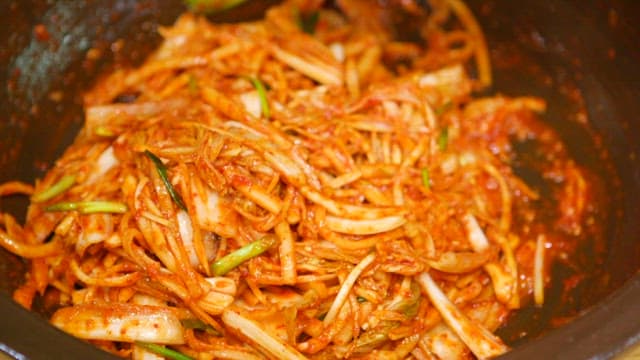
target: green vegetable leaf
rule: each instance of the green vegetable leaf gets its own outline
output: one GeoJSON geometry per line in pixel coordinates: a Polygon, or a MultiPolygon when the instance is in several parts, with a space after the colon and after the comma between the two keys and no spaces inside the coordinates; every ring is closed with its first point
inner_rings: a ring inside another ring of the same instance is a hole
{"type": "Polygon", "coordinates": [[[319,11],[308,12],[310,13],[298,11],[297,14],[297,20],[299,28],[304,32],[311,35],[315,33],[316,28],[319,18],[319,11]]]}
{"type": "Polygon", "coordinates": [[[75,175],[65,175],[60,180],[50,187],[32,196],[31,199],[34,202],[43,202],[48,200],[64,192],[70,188],[75,183],[76,177],[75,175]]]}
{"type": "Polygon", "coordinates": [[[274,245],[276,241],[273,235],[266,235],[260,239],[246,245],[226,255],[212,264],[212,271],[216,276],[220,276],[224,275],[246,261],[258,256],[266,251],[274,245]]]}
{"type": "Polygon", "coordinates": [[[145,150],[145,154],[155,165],[157,172],[165,186],[171,197],[179,208],[187,212],[186,206],[180,194],[178,193],[170,182],[167,175],[167,169],[160,159],[158,157],[148,150],[145,150]]]}
{"type": "Polygon", "coordinates": [[[205,14],[212,14],[226,10],[230,9],[241,4],[247,0],[185,0],[184,2],[191,11],[196,13],[205,14]]]}
{"type": "Polygon", "coordinates": [[[151,343],[142,342],[136,341],[135,344],[145,349],[157,354],[173,360],[194,360],[193,358],[177,351],[167,348],[163,346],[151,343]]]}

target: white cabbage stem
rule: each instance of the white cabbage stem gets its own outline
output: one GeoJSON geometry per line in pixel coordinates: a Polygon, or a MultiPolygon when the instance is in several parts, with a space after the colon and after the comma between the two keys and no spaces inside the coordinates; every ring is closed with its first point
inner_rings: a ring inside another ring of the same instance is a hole
{"type": "Polygon", "coordinates": [[[184,344],[183,329],[177,316],[172,310],[164,307],[115,303],[108,304],[84,304],[60,309],[53,314],[51,321],[53,325],[72,335],[83,339],[133,342],[137,341],[164,344],[184,344]]]}
{"type": "Polygon", "coordinates": [[[487,250],[489,246],[489,242],[487,238],[479,224],[476,219],[474,215],[468,213],[463,217],[463,221],[467,232],[469,242],[474,251],[479,253],[487,250]]]}
{"type": "Polygon", "coordinates": [[[336,217],[334,216],[327,216],[325,220],[327,226],[330,230],[342,233],[356,235],[368,235],[381,233],[395,229],[403,225],[407,220],[402,216],[392,216],[376,219],[355,220],[336,217]]]}

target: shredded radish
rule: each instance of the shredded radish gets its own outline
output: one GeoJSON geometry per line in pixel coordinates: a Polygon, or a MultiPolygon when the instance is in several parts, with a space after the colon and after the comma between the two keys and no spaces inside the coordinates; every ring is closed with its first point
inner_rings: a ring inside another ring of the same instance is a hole
{"type": "Polygon", "coordinates": [[[346,219],[333,216],[326,216],[326,222],[327,226],[330,230],[342,233],[360,235],[366,235],[379,233],[392,230],[401,226],[407,221],[403,216],[393,216],[370,220],[358,220],[346,219]]]}
{"type": "Polygon", "coordinates": [[[209,228],[215,229],[220,220],[219,199],[218,194],[208,189],[207,188],[204,198],[198,195],[197,191],[193,191],[194,194],[192,198],[197,221],[201,227],[208,229],[209,228]]]}
{"type": "Polygon", "coordinates": [[[427,272],[423,272],[416,279],[426,293],[447,324],[460,338],[479,359],[483,359],[492,358],[508,351],[508,347],[498,338],[480,324],[473,322],[462,313],[447,297],[427,272]]]}
{"type": "Polygon", "coordinates": [[[537,306],[541,306],[544,302],[544,268],[545,246],[545,236],[541,234],[537,236],[536,246],[534,264],[534,300],[537,306]]]}
{"type": "Polygon", "coordinates": [[[118,160],[115,156],[114,151],[112,146],[110,146],[105,150],[104,150],[98,158],[95,164],[95,171],[92,172],[87,182],[92,182],[97,180],[105,174],[111,169],[119,164],[118,160]]]}
{"type": "Polygon", "coordinates": [[[333,321],[345,302],[351,289],[364,270],[374,261],[376,257],[375,253],[370,253],[357,264],[349,274],[342,284],[338,293],[323,321],[325,327],[329,325],[333,321]]]}
{"type": "Polygon", "coordinates": [[[329,48],[335,59],[342,63],[344,62],[346,58],[345,51],[343,44],[339,43],[336,42],[329,45],[329,48]]]}
{"type": "Polygon", "coordinates": [[[485,234],[473,214],[468,213],[463,217],[463,221],[465,225],[469,241],[474,251],[479,253],[484,251],[489,248],[489,242],[485,234]]]}
{"type": "Polygon", "coordinates": [[[254,322],[231,310],[225,310],[222,315],[222,321],[230,328],[243,335],[249,341],[255,344],[275,358],[285,360],[300,360],[306,358],[295,349],[288,345],[276,339],[260,328],[260,326],[254,322]]]}
{"type": "Polygon", "coordinates": [[[199,262],[195,249],[193,242],[193,227],[189,215],[186,211],[180,210],[176,214],[178,229],[185,249],[189,257],[189,260],[192,266],[197,266],[199,262]]]}

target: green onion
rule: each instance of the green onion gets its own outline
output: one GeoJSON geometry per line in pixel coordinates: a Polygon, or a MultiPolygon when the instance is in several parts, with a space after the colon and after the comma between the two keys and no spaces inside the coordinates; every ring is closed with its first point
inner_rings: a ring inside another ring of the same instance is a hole
{"type": "Polygon", "coordinates": [[[450,101],[447,102],[434,110],[436,116],[439,116],[443,114],[449,110],[453,107],[453,103],[450,101]]]}
{"type": "Polygon", "coordinates": [[[194,318],[188,318],[180,320],[183,327],[189,329],[193,329],[202,330],[211,335],[221,336],[221,334],[214,328],[210,325],[203,322],[202,320],[194,318]]]}
{"type": "Polygon", "coordinates": [[[43,202],[48,200],[64,192],[70,188],[75,183],[76,177],[75,175],[64,175],[60,180],[50,187],[38,193],[33,195],[31,199],[34,202],[43,202]]]}
{"type": "Polygon", "coordinates": [[[389,339],[388,335],[391,330],[399,325],[399,322],[393,321],[381,321],[377,327],[369,330],[361,334],[354,342],[353,352],[357,354],[358,353],[369,352],[376,348],[389,339]]]}
{"type": "Polygon", "coordinates": [[[273,235],[267,235],[258,240],[255,241],[240,248],[216,261],[212,265],[212,271],[216,276],[220,276],[224,275],[244,262],[258,256],[263,253],[275,244],[276,241],[273,235]]]}
{"type": "Polygon", "coordinates": [[[319,11],[315,11],[308,13],[297,11],[297,20],[299,28],[304,32],[311,35],[315,33],[316,28],[319,18],[319,11]]]}
{"type": "Polygon", "coordinates": [[[102,137],[112,137],[115,135],[113,131],[107,127],[105,126],[98,126],[95,130],[95,135],[102,137]]]}
{"type": "Polygon", "coordinates": [[[428,169],[427,168],[423,168],[421,171],[422,182],[424,186],[428,189],[432,188],[431,187],[430,174],[428,169]]]}
{"type": "Polygon", "coordinates": [[[190,10],[196,13],[207,14],[212,14],[226,10],[232,8],[241,4],[247,0],[185,0],[184,2],[190,10]]]}
{"type": "Polygon", "coordinates": [[[362,303],[367,302],[367,299],[361,296],[357,296],[357,298],[356,298],[359,303],[362,303]]]}
{"type": "Polygon", "coordinates": [[[145,349],[157,354],[173,360],[195,360],[191,357],[174,350],[165,347],[160,345],[155,344],[136,341],[135,344],[145,349]]]}
{"type": "Polygon", "coordinates": [[[417,315],[419,308],[419,302],[414,302],[405,308],[402,312],[406,317],[410,319],[415,317],[417,315]]]}
{"type": "Polygon", "coordinates": [[[263,114],[266,119],[270,118],[270,109],[266,93],[266,89],[264,85],[258,78],[254,77],[247,77],[248,80],[251,81],[258,94],[260,101],[261,109],[263,114]]]}
{"type": "Polygon", "coordinates": [[[45,207],[44,210],[52,212],[57,211],[71,211],[78,210],[81,214],[100,213],[123,213],[127,211],[127,207],[126,204],[110,201],[89,201],[67,202],[61,202],[45,207]]]}
{"type": "Polygon", "coordinates": [[[155,165],[157,172],[164,184],[171,197],[180,209],[187,211],[186,206],[182,198],[170,182],[167,175],[167,169],[160,159],[158,157],[148,150],[145,150],[145,154],[155,165]]]}
{"type": "Polygon", "coordinates": [[[188,88],[190,93],[192,94],[196,94],[198,91],[198,84],[197,79],[193,74],[189,74],[188,79],[188,88]]]}
{"type": "Polygon", "coordinates": [[[439,135],[437,140],[440,151],[445,152],[448,146],[448,127],[445,126],[441,131],[439,135]]]}

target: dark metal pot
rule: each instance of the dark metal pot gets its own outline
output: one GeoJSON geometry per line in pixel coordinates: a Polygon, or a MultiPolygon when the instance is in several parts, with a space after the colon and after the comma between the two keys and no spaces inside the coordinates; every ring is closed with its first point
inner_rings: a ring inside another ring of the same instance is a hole
{"type": "MultiPolygon", "coordinates": [[[[500,333],[514,348],[504,359],[580,359],[612,357],[640,339],[640,254],[640,231],[635,224],[640,218],[640,71],[640,1],[550,0],[538,2],[522,2],[507,0],[468,0],[486,31],[495,69],[495,90],[509,95],[533,94],[549,100],[549,111],[545,119],[560,132],[577,161],[603,174],[609,194],[610,215],[605,218],[605,256],[594,258],[583,286],[569,298],[552,295],[542,309],[529,308],[512,317],[500,333]],[[559,327],[559,319],[575,318],[559,327]]],[[[183,9],[178,0],[29,1],[7,0],[0,4],[0,137],[0,182],[16,179],[30,182],[42,174],[72,140],[82,121],[81,94],[99,74],[115,63],[139,63],[159,40],[155,30],[159,24],[170,24],[183,9]]],[[[10,293],[21,282],[25,263],[0,248],[0,350],[19,359],[109,359],[114,358],[49,326],[42,315],[26,311],[11,301],[10,293]]],[[[254,1],[215,20],[230,21],[259,16],[266,3],[254,1]]],[[[20,218],[26,208],[26,200],[17,198],[0,198],[0,211],[11,211],[20,218]]]]}

